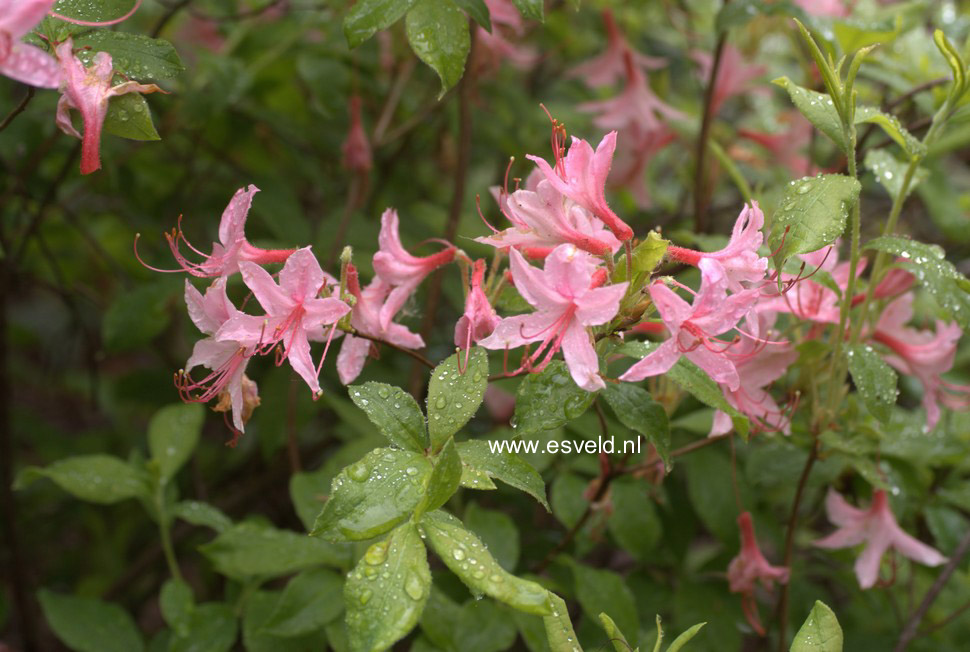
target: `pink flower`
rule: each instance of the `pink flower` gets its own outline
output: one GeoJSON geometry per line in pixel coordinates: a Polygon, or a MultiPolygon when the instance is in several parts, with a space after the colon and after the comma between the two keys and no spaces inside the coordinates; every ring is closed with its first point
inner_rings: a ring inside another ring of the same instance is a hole
{"type": "Polygon", "coordinates": [[[735,223],[729,243],[724,249],[716,252],[706,253],[669,245],[667,252],[675,260],[696,266],[703,259],[716,261],[724,270],[730,290],[737,292],[743,289],[742,282],[757,283],[764,280],[767,269],[768,261],[757,252],[763,241],[761,230],[764,224],[764,216],[757,203],[753,202],[744,208],[735,223]]]}
{"type": "Polygon", "coordinates": [[[208,255],[202,253],[187,240],[181,228],[181,219],[178,229],[166,235],[172,253],[180,267],[180,270],[164,270],[143,264],[154,271],[165,272],[185,271],[200,278],[224,276],[229,276],[238,272],[240,262],[246,261],[260,264],[283,263],[295,250],[291,249],[273,250],[260,249],[250,244],[244,235],[245,224],[255,193],[260,190],[252,184],[236,191],[222,215],[219,228],[219,243],[213,243],[212,253],[208,255]],[[180,240],[193,252],[203,257],[203,261],[198,263],[188,260],[180,250],[180,240]]]}
{"type": "Polygon", "coordinates": [[[754,595],[756,584],[759,580],[765,589],[771,589],[775,581],[784,584],[788,583],[790,571],[788,567],[777,567],[770,565],[759,548],[754,530],[752,518],[748,511],[740,513],[738,520],[741,536],[741,550],[728,566],[729,591],[742,594],[742,606],[747,620],[760,635],[764,636],[765,631],[761,624],[754,595]]]}
{"type": "MultiPolygon", "coordinates": [[[[739,50],[730,45],[726,45],[722,51],[721,60],[712,96],[711,107],[712,114],[716,114],[727,99],[745,92],[750,88],[750,82],[764,75],[766,67],[747,64],[739,50]]],[[[694,51],[692,56],[699,66],[699,74],[705,83],[709,80],[713,59],[712,55],[706,52],[694,51]]]]}
{"type": "Polygon", "coordinates": [[[940,375],[952,369],[958,342],[962,335],[962,329],[955,323],[948,324],[937,320],[936,332],[905,327],[912,318],[913,294],[905,294],[889,304],[881,315],[872,338],[888,347],[892,353],[885,356],[885,360],[901,373],[917,378],[923,386],[923,405],[927,413],[927,430],[934,428],[939,420],[941,412],[940,404],[951,409],[965,409],[970,406],[970,386],[953,384],[941,379],[940,375]]]}
{"type": "Polygon", "coordinates": [[[428,257],[416,257],[405,250],[399,236],[399,219],[395,209],[387,209],[383,214],[381,220],[382,224],[378,239],[380,248],[373,258],[374,271],[393,288],[380,310],[381,329],[387,329],[392,319],[427,275],[439,267],[452,261],[455,253],[455,246],[448,244],[446,249],[428,257]]]}
{"type": "Polygon", "coordinates": [[[471,288],[466,298],[464,313],[455,326],[455,345],[468,349],[473,342],[477,342],[491,334],[500,319],[495,310],[490,304],[482,286],[484,280],[485,262],[482,258],[475,261],[472,273],[471,288]]]}
{"type": "MultiPolygon", "coordinates": [[[[360,333],[405,349],[416,349],[424,347],[424,342],[420,335],[411,332],[403,325],[391,322],[384,326],[381,320],[381,314],[392,288],[382,277],[376,275],[367,287],[361,291],[357,269],[351,264],[347,265],[347,290],[356,300],[351,315],[351,326],[360,333]]],[[[337,368],[340,381],[345,385],[354,381],[362,370],[373,344],[370,340],[348,334],[344,339],[337,360],[337,368]]]]}
{"type": "Polygon", "coordinates": [[[580,205],[565,197],[546,180],[538,181],[535,191],[520,189],[510,194],[498,189],[497,199],[504,215],[512,222],[513,226],[503,231],[497,231],[492,236],[480,237],[475,240],[500,248],[516,247],[532,258],[542,258],[559,244],[571,244],[595,255],[613,254],[622,246],[618,239],[596,218],[580,205]]]}
{"type": "Polygon", "coordinates": [[[795,4],[810,15],[826,17],[846,17],[851,13],[842,0],[794,0],[795,4]]]}
{"type": "Polygon", "coordinates": [[[114,86],[110,85],[114,74],[111,55],[106,52],[98,52],[91,67],[87,69],[73,53],[73,42],[69,39],[57,46],[56,50],[63,72],[61,87],[62,96],[58,105],[56,123],[64,133],[82,139],[81,174],[89,174],[100,169],[100,143],[103,124],[107,113],[110,98],[134,92],[141,93],[165,92],[155,84],[139,84],[135,82],[125,82],[114,86]],[[81,112],[84,128],[84,135],[79,134],[72,125],[69,111],[72,107],[81,112]]]}
{"type": "Polygon", "coordinates": [[[499,68],[503,62],[507,62],[520,69],[530,68],[540,58],[534,49],[515,44],[509,37],[520,37],[526,32],[520,11],[508,0],[485,0],[489,10],[492,27],[491,33],[478,26],[476,30],[476,56],[484,67],[494,70],[499,68]]]}
{"type": "Polygon", "coordinates": [[[628,55],[637,67],[649,70],[661,68],[666,64],[666,59],[647,56],[632,49],[618,27],[611,11],[607,9],[602,12],[608,40],[606,49],[602,54],[578,65],[568,72],[568,77],[577,77],[583,79],[586,84],[592,87],[608,86],[624,74],[624,60],[628,55]]]}
{"type": "Polygon", "coordinates": [[[510,267],[515,286],[524,299],[536,308],[536,312],[502,319],[489,337],[478,343],[488,349],[516,348],[534,342],[542,342],[536,351],[523,362],[523,369],[542,370],[561,347],[572,378],[578,386],[592,392],[606,387],[599,373],[599,364],[588,327],[608,323],[616,314],[628,283],[600,287],[606,280],[605,270],[597,268],[596,259],[572,245],[557,246],[546,259],[542,272],[529,265],[516,249],[510,250],[510,267]]]}
{"type": "Polygon", "coordinates": [[[57,61],[41,48],[21,42],[22,38],[34,28],[50,10],[56,0],[0,0],[0,74],[28,85],[44,88],[58,88],[61,80],[61,71],[57,61]]]}
{"type": "Polygon", "coordinates": [[[588,142],[574,137],[566,155],[562,157],[556,151],[556,169],[554,170],[544,159],[530,155],[526,157],[535,162],[539,169],[554,188],[567,197],[588,210],[605,223],[620,241],[629,240],[633,235],[633,230],[609,208],[605,198],[605,187],[616,145],[617,134],[614,130],[605,136],[594,151],[588,142]]]}
{"type": "Polygon", "coordinates": [[[250,357],[254,354],[259,338],[243,334],[242,339],[222,340],[216,338],[216,334],[225,323],[235,316],[241,314],[230,301],[226,293],[226,278],[216,279],[203,295],[186,280],[185,285],[185,300],[190,318],[200,331],[209,336],[196,342],[192,354],[186,364],[185,372],[177,375],[177,384],[184,400],[194,402],[208,402],[218,397],[221,403],[228,397],[234,428],[241,433],[248,419],[246,407],[257,405],[259,400],[256,384],[244,375],[250,357]],[[188,373],[200,364],[213,372],[200,381],[194,381],[188,373]],[[203,390],[199,396],[193,396],[192,391],[203,390]]]}
{"type": "Polygon", "coordinates": [[[350,98],[349,106],[350,120],[350,126],[347,137],[342,146],[343,164],[346,169],[358,172],[368,172],[372,166],[372,155],[368,138],[361,121],[361,100],[359,96],[355,95],[350,98]]]}
{"type": "Polygon", "coordinates": [[[323,272],[308,246],[291,254],[279,274],[279,285],[268,272],[255,263],[244,261],[240,264],[240,270],[244,281],[267,314],[260,317],[240,313],[232,317],[218,330],[217,339],[235,341],[258,341],[264,351],[281,342],[292,368],[302,377],[315,395],[321,392],[318,379],[319,369],[314,366],[310,353],[309,337],[321,340],[325,335],[323,326],[333,325],[352,309],[336,297],[318,298],[319,294],[327,280],[327,275],[323,272]]]}
{"type": "Polygon", "coordinates": [[[715,338],[736,328],[739,321],[757,301],[760,289],[754,288],[727,296],[728,279],[718,262],[705,258],[698,263],[702,273],[702,285],[691,306],[658,279],[649,287],[650,295],[671,337],[633,366],[619,378],[624,381],[640,381],[647,377],[665,373],[683,356],[705,371],[714,381],[727,386],[732,392],[740,389],[740,377],[728,350],[735,344],[715,338]]]}
{"type": "Polygon", "coordinates": [[[872,588],[878,580],[880,562],[885,552],[892,547],[904,556],[924,565],[936,566],[948,561],[940,552],[905,533],[899,526],[890,508],[885,490],[875,490],[869,510],[858,509],[849,505],[841,495],[830,489],[826,499],[826,510],[828,517],[838,528],[834,533],[815,542],[816,546],[831,549],[845,548],[865,543],[865,547],[855,564],[855,572],[862,589],[872,588]]]}
{"type": "MultiPolygon", "coordinates": [[[[840,300],[836,292],[824,285],[810,278],[817,270],[828,272],[841,290],[846,288],[848,279],[849,263],[838,263],[837,243],[820,250],[799,256],[807,267],[800,280],[790,275],[782,275],[783,283],[795,282],[785,293],[763,299],[755,306],[758,312],[764,314],[776,312],[789,313],[803,320],[815,322],[819,324],[838,323],[840,315],[840,300]]],[[[771,284],[766,284],[763,289],[767,293],[772,292],[775,287],[771,284]]],[[[865,264],[859,264],[856,273],[861,274],[865,264]]]]}

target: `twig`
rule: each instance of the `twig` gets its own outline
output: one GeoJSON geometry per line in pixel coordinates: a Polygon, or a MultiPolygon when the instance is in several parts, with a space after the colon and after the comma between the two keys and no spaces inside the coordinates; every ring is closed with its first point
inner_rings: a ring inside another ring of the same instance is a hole
{"type": "Polygon", "coordinates": [[[369,340],[378,344],[382,344],[411,356],[414,360],[430,369],[434,369],[436,365],[426,357],[413,350],[401,347],[390,342],[359,332],[354,332],[352,337],[357,337],[369,340]]]}
{"type": "Polygon", "coordinates": [[[354,173],[349,185],[347,197],[336,233],[325,263],[325,268],[332,268],[345,244],[346,236],[350,220],[354,213],[363,205],[367,190],[368,172],[354,173]]]}
{"type": "Polygon", "coordinates": [[[706,214],[708,200],[706,184],[706,163],[710,125],[713,118],[713,99],[724,48],[726,44],[726,33],[722,33],[717,40],[713,56],[708,82],[705,90],[700,129],[696,149],[696,162],[694,192],[694,223],[697,233],[705,233],[709,226],[706,214]]]}
{"type": "Polygon", "coordinates": [[[151,32],[152,38],[158,38],[158,37],[171,19],[181,10],[189,5],[192,0],[181,0],[168,7],[166,13],[161,16],[151,32]]]}
{"type": "Polygon", "coordinates": [[[24,111],[31,100],[34,97],[35,91],[34,87],[28,85],[26,94],[19,104],[0,122],[0,132],[7,128],[14,118],[24,111]]]}
{"type": "Polygon", "coordinates": [[[671,452],[669,457],[673,458],[685,455],[718,442],[722,441],[725,437],[708,437],[688,444],[671,452]]]}
{"type": "Polygon", "coordinates": [[[31,238],[41,225],[48,209],[55,200],[60,187],[67,177],[76,160],[82,146],[78,142],[64,161],[61,168],[49,186],[47,191],[26,230],[16,250],[10,257],[12,267],[15,268],[22,259],[31,238]]]}
{"type": "Polygon", "coordinates": [[[968,610],[970,610],[970,601],[966,602],[940,621],[924,629],[919,632],[920,635],[929,635],[941,629],[952,622],[963,613],[968,610]]]}

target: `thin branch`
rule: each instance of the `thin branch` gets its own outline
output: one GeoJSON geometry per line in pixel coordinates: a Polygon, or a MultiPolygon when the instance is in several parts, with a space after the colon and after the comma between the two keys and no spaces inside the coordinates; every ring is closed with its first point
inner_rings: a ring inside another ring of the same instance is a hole
{"type": "Polygon", "coordinates": [[[434,369],[436,365],[426,357],[413,350],[401,347],[390,342],[359,332],[354,332],[352,336],[366,339],[378,344],[382,344],[411,356],[414,360],[430,369],[434,369]]]}
{"type": "Polygon", "coordinates": [[[74,165],[81,148],[81,143],[77,143],[65,159],[61,168],[49,186],[47,191],[26,230],[16,250],[11,256],[11,265],[14,269],[23,258],[30,240],[42,223],[47,211],[56,198],[61,185],[66,179],[71,169],[74,165]]]}
{"type": "Polygon", "coordinates": [[[706,212],[708,202],[706,164],[710,127],[713,117],[713,101],[715,88],[722,59],[723,51],[726,45],[726,33],[722,33],[718,39],[714,52],[709,76],[705,90],[700,129],[696,147],[696,160],[694,194],[694,223],[696,231],[700,233],[707,232],[709,225],[706,212]]]}
{"type": "Polygon", "coordinates": [[[30,101],[34,97],[35,91],[34,87],[28,85],[26,94],[19,104],[0,122],[0,132],[7,128],[12,121],[21,113],[25,110],[30,101]]]}

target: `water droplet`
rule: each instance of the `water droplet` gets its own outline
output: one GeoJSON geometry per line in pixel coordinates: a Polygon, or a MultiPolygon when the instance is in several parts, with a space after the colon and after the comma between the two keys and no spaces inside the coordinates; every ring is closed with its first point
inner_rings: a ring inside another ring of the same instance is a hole
{"type": "Polygon", "coordinates": [[[465,558],[465,554],[463,550],[457,548],[453,550],[452,556],[453,556],[455,560],[460,561],[464,559],[465,558]]]}
{"type": "Polygon", "coordinates": [[[435,407],[439,410],[444,409],[447,404],[447,399],[443,396],[439,396],[435,402],[435,407]]]}
{"type": "Polygon", "coordinates": [[[406,468],[406,472],[407,474],[412,476],[417,474],[418,473],[418,469],[417,468],[412,466],[413,467],[408,467],[406,468]]]}
{"type": "Polygon", "coordinates": [[[360,595],[359,600],[361,605],[366,605],[369,601],[373,593],[370,589],[365,589],[360,595]]]}
{"type": "Polygon", "coordinates": [[[375,543],[369,547],[364,556],[366,563],[372,566],[376,566],[381,564],[386,560],[388,551],[389,544],[388,540],[383,542],[375,543]]]}
{"type": "Polygon", "coordinates": [[[357,482],[365,482],[370,476],[371,470],[364,462],[357,462],[349,467],[348,474],[351,479],[357,482]]]}
{"type": "Polygon", "coordinates": [[[409,572],[404,585],[404,589],[408,596],[414,600],[420,600],[424,594],[424,589],[423,584],[419,577],[414,572],[409,572]]]}
{"type": "Polygon", "coordinates": [[[796,192],[799,194],[805,194],[810,191],[812,187],[811,183],[806,182],[797,187],[796,192]]]}

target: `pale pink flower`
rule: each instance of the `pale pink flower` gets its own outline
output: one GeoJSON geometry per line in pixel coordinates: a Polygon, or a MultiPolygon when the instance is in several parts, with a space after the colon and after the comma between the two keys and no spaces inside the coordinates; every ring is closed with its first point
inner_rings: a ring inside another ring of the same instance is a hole
{"type": "Polygon", "coordinates": [[[514,226],[488,236],[475,239],[480,242],[500,248],[515,247],[531,258],[542,258],[560,244],[572,244],[581,249],[596,255],[615,253],[621,246],[620,241],[604,226],[602,222],[577,203],[565,197],[544,178],[536,186],[536,191],[521,189],[509,194],[500,188],[497,192],[497,200],[504,214],[514,226]]]}
{"type": "Polygon", "coordinates": [[[605,196],[605,187],[616,145],[617,133],[613,131],[605,136],[594,151],[590,144],[584,140],[573,138],[565,157],[556,152],[556,168],[554,169],[542,158],[530,155],[526,157],[535,162],[539,169],[554,188],[588,210],[607,225],[621,242],[629,240],[633,235],[633,230],[609,208],[605,196]]]}
{"type": "Polygon", "coordinates": [[[268,272],[255,263],[244,261],[239,264],[243,280],[266,312],[266,316],[236,315],[218,330],[217,339],[235,341],[258,341],[263,351],[281,342],[292,368],[302,377],[315,395],[321,393],[318,377],[319,369],[314,366],[310,351],[309,336],[319,340],[325,337],[325,326],[335,326],[337,321],[352,309],[340,299],[329,297],[320,299],[319,294],[328,279],[308,246],[291,254],[279,274],[278,284],[268,272]]]}
{"type": "Polygon", "coordinates": [[[880,562],[886,551],[892,548],[904,556],[927,566],[937,566],[946,562],[947,558],[938,551],[907,534],[900,528],[891,510],[886,490],[874,490],[871,507],[865,511],[850,506],[840,494],[830,488],[826,500],[826,510],[828,517],[838,528],[835,532],[815,542],[816,546],[829,549],[845,548],[865,543],[865,547],[855,564],[855,572],[862,589],[872,588],[878,580],[880,562]]]}
{"type": "Polygon", "coordinates": [[[756,288],[727,295],[728,280],[723,270],[717,262],[704,258],[698,263],[702,273],[701,288],[694,298],[693,304],[689,304],[660,280],[651,284],[649,290],[652,299],[671,337],[633,366],[619,378],[624,381],[640,381],[647,377],[666,373],[683,355],[704,371],[714,380],[736,392],[740,387],[740,378],[729,350],[736,343],[720,340],[715,337],[736,329],[739,321],[757,301],[760,290],[756,288]]]}
{"type": "Polygon", "coordinates": [[[789,581],[790,568],[772,566],[766,559],[759,548],[755,534],[751,514],[745,510],[738,518],[741,540],[741,548],[739,554],[730,562],[727,573],[731,592],[741,594],[743,611],[749,623],[760,635],[764,636],[765,632],[760,620],[754,594],[759,581],[765,589],[770,590],[776,581],[783,585],[789,581]]]}
{"type": "Polygon", "coordinates": [[[61,80],[61,69],[56,59],[42,49],[20,41],[44,18],[56,0],[0,0],[0,74],[15,80],[32,86],[44,88],[58,88],[61,80]]]}
{"type": "Polygon", "coordinates": [[[456,346],[468,349],[473,342],[477,342],[491,334],[500,319],[495,310],[491,305],[482,287],[485,270],[485,262],[482,258],[475,261],[473,266],[470,290],[466,298],[464,312],[456,324],[454,341],[456,346]]]}
{"type": "Polygon", "coordinates": [[[843,0],[794,0],[795,4],[810,15],[826,17],[846,17],[851,13],[843,0]]]}
{"type": "Polygon", "coordinates": [[[542,342],[523,364],[523,369],[540,370],[545,367],[558,350],[562,349],[566,364],[574,381],[579,386],[591,392],[606,387],[599,373],[599,362],[588,327],[608,323],[616,314],[628,283],[600,287],[606,280],[605,269],[598,269],[595,258],[571,245],[560,245],[549,254],[541,271],[529,265],[516,249],[510,250],[510,267],[515,286],[524,299],[537,309],[534,313],[503,318],[489,337],[479,342],[482,347],[495,350],[517,348],[533,342],[542,342]]]}
{"type": "Polygon", "coordinates": [[[616,23],[612,11],[605,9],[602,13],[607,35],[607,48],[603,53],[576,66],[567,73],[568,77],[580,77],[588,86],[595,87],[607,86],[624,75],[625,59],[628,55],[637,67],[649,70],[659,69],[666,65],[666,60],[662,58],[651,57],[635,51],[629,44],[616,23]]]}
{"type": "Polygon", "coordinates": [[[357,172],[368,172],[372,166],[372,156],[371,149],[366,132],[363,127],[361,119],[361,100],[359,96],[355,95],[350,98],[349,106],[350,120],[350,126],[347,137],[342,146],[343,164],[346,169],[357,172]]]}
{"type": "Polygon", "coordinates": [[[395,209],[388,209],[382,214],[379,236],[379,250],[373,257],[374,271],[393,288],[380,310],[380,319],[382,328],[387,330],[393,318],[426,276],[439,267],[452,261],[456,250],[453,245],[448,244],[444,250],[427,257],[418,257],[411,254],[404,248],[399,236],[399,219],[395,209]]]}
{"type": "Polygon", "coordinates": [[[672,259],[695,266],[702,260],[714,260],[724,269],[730,290],[737,292],[743,289],[742,282],[753,284],[764,280],[769,262],[757,252],[763,241],[762,229],[764,225],[764,216],[756,201],[750,203],[742,211],[735,223],[729,243],[723,250],[706,253],[669,245],[667,252],[672,259]]]}
{"type": "Polygon", "coordinates": [[[252,184],[236,191],[222,215],[219,227],[219,242],[213,244],[211,254],[204,254],[187,240],[181,228],[181,219],[177,229],[165,234],[172,252],[179,266],[180,270],[164,270],[145,265],[150,269],[161,272],[184,271],[201,278],[225,276],[229,276],[239,272],[241,262],[246,261],[259,264],[283,263],[296,250],[292,249],[269,250],[258,248],[249,243],[245,235],[245,224],[255,193],[260,190],[252,184]],[[202,262],[194,262],[185,257],[180,248],[180,243],[184,243],[188,249],[202,257],[202,262]]]}
{"type": "Polygon", "coordinates": [[[939,377],[952,368],[959,339],[962,335],[962,329],[956,324],[937,321],[936,332],[905,327],[913,316],[913,294],[905,294],[889,304],[881,315],[872,338],[888,347],[891,352],[884,360],[903,374],[912,376],[919,380],[923,387],[923,405],[927,413],[927,431],[935,427],[941,415],[940,405],[953,409],[967,409],[970,405],[970,386],[952,384],[939,377]]]}
{"type": "Polygon", "coordinates": [[[133,92],[144,93],[165,92],[154,84],[141,84],[131,81],[111,86],[114,73],[111,55],[106,52],[99,52],[95,55],[93,64],[88,68],[74,55],[72,41],[69,39],[57,46],[56,51],[63,73],[61,88],[62,95],[57,108],[56,123],[63,132],[82,140],[81,163],[81,174],[89,174],[101,168],[100,144],[103,125],[111,98],[133,92]],[[73,126],[70,117],[70,108],[77,109],[81,114],[84,131],[83,137],[73,126]]]}
{"type": "Polygon", "coordinates": [[[480,27],[476,28],[476,56],[485,67],[492,70],[498,69],[502,63],[508,63],[520,69],[530,68],[538,61],[539,56],[535,49],[515,43],[511,40],[522,37],[525,31],[524,21],[518,9],[508,0],[484,0],[489,10],[492,27],[491,33],[480,27]]]}
{"type": "Polygon", "coordinates": [[[515,395],[508,391],[499,387],[493,383],[489,383],[486,389],[483,401],[486,409],[493,420],[500,423],[508,423],[514,415],[516,400],[515,395]]]}
{"type": "MultiPolygon", "coordinates": [[[[750,89],[752,81],[764,75],[766,71],[766,66],[747,64],[738,49],[728,44],[724,46],[711,100],[711,114],[716,114],[726,100],[734,96],[743,94],[750,89]]],[[[706,83],[710,76],[711,68],[713,64],[713,57],[711,53],[696,51],[690,53],[699,67],[699,75],[706,83]]]]}
{"type": "Polygon", "coordinates": [[[652,205],[648,185],[644,178],[648,166],[658,153],[677,139],[676,133],[668,126],[664,125],[658,129],[647,132],[641,132],[638,127],[634,126],[624,132],[624,138],[616,154],[613,169],[609,179],[609,188],[624,188],[628,190],[639,208],[646,209],[652,205]]]}
{"type": "MultiPolygon", "coordinates": [[[[764,298],[755,307],[759,313],[768,314],[776,312],[789,313],[803,320],[822,324],[839,322],[841,301],[837,293],[829,287],[810,278],[818,270],[829,273],[840,289],[844,291],[847,285],[849,269],[849,262],[838,263],[837,243],[820,250],[799,256],[806,265],[806,269],[801,278],[782,274],[782,283],[793,283],[785,293],[764,298]]],[[[769,293],[774,290],[774,285],[769,283],[764,286],[764,292],[769,293]]],[[[864,261],[860,261],[856,274],[861,274],[864,267],[864,261]]]]}

